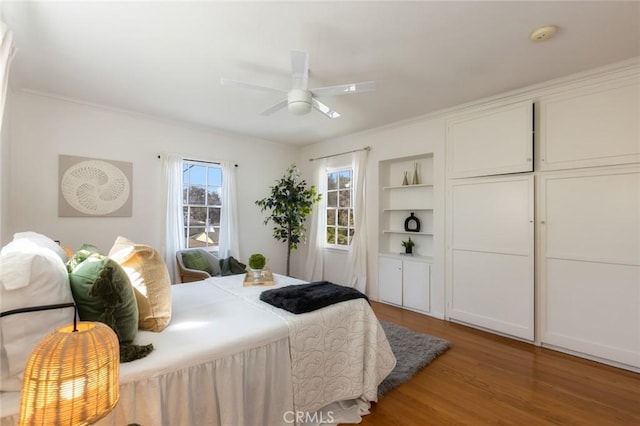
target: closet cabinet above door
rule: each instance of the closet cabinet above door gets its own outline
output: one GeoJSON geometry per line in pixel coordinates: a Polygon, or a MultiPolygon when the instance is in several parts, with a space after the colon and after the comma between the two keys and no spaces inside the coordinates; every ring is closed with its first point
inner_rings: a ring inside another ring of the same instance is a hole
{"type": "Polygon", "coordinates": [[[525,101],[499,107],[472,112],[450,120],[447,124],[447,169],[449,178],[457,178],[483,176],[533,171],[533,101],[525,101]]]}

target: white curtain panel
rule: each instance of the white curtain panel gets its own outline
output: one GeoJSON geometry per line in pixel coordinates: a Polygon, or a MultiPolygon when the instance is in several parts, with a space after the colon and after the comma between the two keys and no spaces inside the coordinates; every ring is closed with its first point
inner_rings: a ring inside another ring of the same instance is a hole
{"type": "Polygon", "coordinates": [[[12,33],[2,18],[0,13],[0,80],[1,84],[0,91],[0,131],[2,126],[2,119],[5,105],[10,66],[15,53],[12,33]]]}
{"type": "Polygon", "coordinates": [[[326,160],[322,159],[313,162],[313,176],[311,184],[315,186],[319,194],[323,195],[321,200],[313,205],[313,211],[311,217],[311,223],[309,229],[309,238],[308,251],[304,273],[304,279],[308,281],[315,281],[322,280],[324,275],[324,246],[326,234],[326,160]]]}
{"type": "Polygon", "coordinates": [[[367,270],[367,242],[365,205],[365,177],[368,155],[368,150],[361,150],[352,154],[352,159],[353,179],[352,177],[353,189],[354,217],[356,228],[348,251],[345,284],[355,288],[361,292],[366,294],[367,270]]]}
{"type": "Polygon", "coordinates": [[[226,161],[221,161],[222,171],[222,202],[219,245],[219,251],[218,255],[221,259],[231,256],[239,260],[238,216],[236,182],[236,167],[232,162],[226,161]]]}
{"type": "Polygon", "coordinates": [[[183,155],[175,154],[170,153],[162,155],[163,206],[165,213],[165,221],[162,253],[173,283],[178,283],[180,280],[177,268],[175,255],[177,251],[185,248],[183,204],[183,183],[182,179],[183,173],[183,155]]]}

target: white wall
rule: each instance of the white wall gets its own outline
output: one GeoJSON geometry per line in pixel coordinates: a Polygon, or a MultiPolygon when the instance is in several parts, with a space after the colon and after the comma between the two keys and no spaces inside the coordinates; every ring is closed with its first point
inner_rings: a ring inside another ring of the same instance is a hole
{"type": "Polygon", "coordinates": [[[9,225],[9,213],[10,175],[10,138],[9,140],[10,127],[9,110],[12,103],[12,90],[8,88],[4,112],[4,117],[2,123],[2,129],[0,135],[0,245],[4,245],[4,241],[10,238],[9,225]]]}
{"type": "MultiPolygon", "coordinates": [[[[11,102],[10,173],[11,190],[9,207],[3,202],[3,216],[8,213],[9,223],[1,243],[6,244],[14,232],[29,230],[40,232],[60,241],[64,245],[76,250],[84,242],[94,244],[107,253],[118,235],[159,248],[164,225],[161,204],[161,161],[157,156],[163,152],[176,152],[195,159],[214,160],[230,160],[238,163],[237,180],[240,228],[240,260],[244,261],[252,252],[264,252],[270,260],[269,265],[275,272],[284,272],[286,255],[284,245],[273,240],[270,227],[263,226],[264,216],[253,202],[268,195],[268,186],[277,179],[294,159],[294,152],[290,147],[268,141],[228,135],[187,125],[25,92],[16,92],[11,102]],[[58,217],[58,158],[60,154],[133,162],[133,217],[116,218],[58,217]]],[[[3,167],[3,181],[7,172],[3,167]]],[[[8,148],[3,144],[3,155],[8,148]]]]}
{"type": "MultiPolygon", "coordinates": [[[[366,174],[366,202],[368,249],[368,283],[367,293],[372,299],[377,300],[378,290],[378,274],[379,204],[378,165],[379,161],[429,153],[434,153],[434,261],[432,273],[431,306],[432,314],[439,317],[444,317],[444,207],[445,167],[444,163],[445,149],[445,118],[435,115],[428,118],[413,120],[312,145],[302,148],[298,160],[301,170],[309,176],[310,167],[307,159],[338,153],[369,146],[373,149],[369,153],[366,174]]],[[[344,271],[346,255],[341,255],[332,250],[327,252],[325,258],[325,279],[338,276],[337,271],[344,271]]],[[[305,258],[307,247],[305,244],[295,255],[293,264],[299,267],[299,259],[305,258]]],[[[333,163],[339,162],[341,157],[348,164],[350,156],[342,156],[332,160],[333,163]]],[[[301,270],[293,269],[293,274],[301,274],[301,270]]]]}

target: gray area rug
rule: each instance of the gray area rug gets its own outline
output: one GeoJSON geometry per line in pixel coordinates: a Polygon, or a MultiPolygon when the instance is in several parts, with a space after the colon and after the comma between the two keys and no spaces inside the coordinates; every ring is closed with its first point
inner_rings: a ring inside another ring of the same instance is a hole
{"type": "Polygon", "coordinates": [[[381,325],[384,330],[393,352],[397,360],[397,364],[393,371],[384,380],[378,387],[378,398],[380,398],[389,391],[413,377],[417,372],[437,357],[443,353],[451,346],[449,341],[436,337],[425,334],[415,332],[411,330],[388,322],[380,321],[381,325]]]}

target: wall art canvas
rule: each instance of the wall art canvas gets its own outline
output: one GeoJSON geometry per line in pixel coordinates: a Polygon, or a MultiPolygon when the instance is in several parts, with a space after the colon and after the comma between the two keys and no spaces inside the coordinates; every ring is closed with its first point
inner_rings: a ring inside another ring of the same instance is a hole
{"type": "Polygon", "coordinates": [[[132,213],[132,163],[64,155],[59,155],[59,217],[130,217],[132,213]]]}

